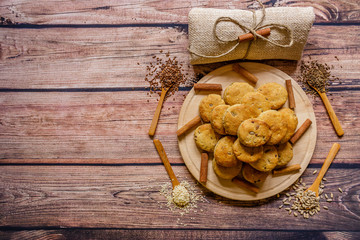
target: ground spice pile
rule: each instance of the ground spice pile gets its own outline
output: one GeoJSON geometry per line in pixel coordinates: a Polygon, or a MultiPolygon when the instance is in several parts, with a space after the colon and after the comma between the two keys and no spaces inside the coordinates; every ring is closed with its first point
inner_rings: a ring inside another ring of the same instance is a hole
{"type": "MultiPolygon", "coordinates": [[[[150,95],[154,94],[161,95],[161,88],[169,88],[168,92],[165,99],[171,96],[178,91],[180,86],[188,87],[192,87],[196,81],[194,78],[190,79],[187,72],[185,73],[184,65],[178,61],[176,56],[172,57],[171,58],[170,53],[166,53],[164,57],[162,56],[152,56],[155,61],[154,63],[150,63],[146,68],[147,72],[145,76],[145,81],[149,83],[150,87],[150,95]]],[[[162,55],[164,54],[161,50],[160,53],[162,55]]]]}
{"type": "Polygon", "coordinates": [[[331,84],[332,81],[339,80],[339,79],[331,74],[331,69],[333,69],[333,66],[330,67],[327,63],[323,64],[315,60],[312,60],[307,62],[303,61],[301,62],[300,69],[301,74],[300,75],[299,80],[305,88],[305,92],[315,96],[318,93],[313,89],[311,88],[308,82],[313,86],[317,88],[320,92],[328,92],[328,88],[331,84]]]}

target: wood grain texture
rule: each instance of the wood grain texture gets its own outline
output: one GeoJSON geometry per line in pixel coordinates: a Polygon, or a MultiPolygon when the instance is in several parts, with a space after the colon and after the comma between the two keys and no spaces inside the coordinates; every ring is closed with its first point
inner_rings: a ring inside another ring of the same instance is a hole
{"type": "MultiPolygon", "coordinates": [[[[259,9],[259,5],[254,1],[225,1],[227,0],[215,1],[208,0],[195,2],[190,0],[170,1],[132,1],[131,4],[127,1],[98,1],[92,0],[84,2],[64,1],[48,1],[44,0],[33,2],[29,0],[19,0],[13,1],[7,0],[0,3],[0,16],[5,17],[16,23],[45,24],[130,24],[173,23],[187,23],[187,15],[191,8],[198,7],[229,9],[259,9]]],[[[344,0],[340,1],[330,0],[318,2],[314,0],[310,1],[283,1],[279,0],[277,1],[262,1],[266,7],[314,7],[314,11],[316,15],[316,22],[327,22],[334,23],[343,22],[358,23],[360,18],[359,13],[360,6],[356,0],[346,1],[344,0]]]]}
{"type": "MultiPolygon", "coordinates": [[[[26,162],[30,159],[38,159],[37,162],[54,159],[54,163],[61,163],[62,158],[66,164],[73,159],[79,163],[91,163],[102,162],[111,164],[118,163],[141,163],[160,162],[148,132],[154,110],[157,104],[155,97],[149,97],[144,91],[121,91],[119,92],[6,92],[0,94],[0,158],[0,162],[9,163],[14,159],[15,163],[26,162]]],[[[334,92],[332,96],[332,104],[339,117],[345,132],[344,138],[337,138],[325,109],[319,98],[312,99],[317,121],[318,138],[312,163],[322,162],[333,142],[338,142],[343,146],[335,161],[337,163],[356,163],[360,156],[359,151],[353,151],[360,143],[360,123],[359,118],[360,108],[358,102],[360,95],[359,91],[349,91],[346,97],[341,97],[342,92],[334,92]],[[352,106],[352,112],[342,106],[352,106]]],[[[179,92],[174,96],[169,98],[164,104],[156,135],[163,143],[171,163],[183,163],[178,148],[178,142],[176,134],[178,117],[185,92],[179,92]]]]}
{"type": "MultiPolygon", "coordinates": [[[[112,28],[70,28],[22,29],[3,29],[0,33],[0,88],[20,89],[71,88],[117,88],[148,87],[148,83],[144,81],[146,73],[146,66],[155,62],[152,56],[166,57],[158,51],[170,52],[172,56],[176,56],[179,62],[183,63],[185,72],[190,74],[189,79],[194,73],[206,74],[215,69],[229,63],[219,63],[193,67],[189,67],[188,40],[187,33],[180,29],[170,27],[170,28],[116,27],[112,28]]],[[[335,66],[331,73],[343,80],[343,84],[333,87],[346,90],[351,87],[359,87],[359,81],[354,81],[360,74],[359,67],[360,63],[360,38],[359,34],[360,26],[313,26],[307,44],[304,50],[304,60],[309,56],[315,60],[335,66]],[[346,34],[347,38],[338,38],[346,34]]],[[[278,68],[295,79],[300,75],[297,61],[268,60],[261,62],[278,68]]]]}
{"type": "Polygon", "coordinates": [[[178,240],[189,239],[210,240],[223,239],[221,240],[238,239],[316,239],[320,240],[357,239],[360,237],[360,233],[356,231],[294,231],[284,230],[286,231],[270,231],[260,230],[262,231],[240,230],[236,229],[230,230],[224,230],[214,229],[210,230],[206,229],[203,230],[199,229],[194,230],[184,229],[180,230],[176,229],[160,229],[156,230],[148,229],[138,229],[134,230],[130,229],[108,229],[104,230],[96,229],[61,229],[57,230],[26,230],[18,231],[12,230],[4,231],[0,231],[0,236],[7,239],[51,239],[55,240],[72,239],[84,240],[93,239],[100,239],[104,240],[109,239],[148,239],[169,239],[178,240]]]}
{"type": "MultiPolygon", "coordinates": [[[[360,192],[358,169],[352,169],[330,168],[326,175],[327,179],[325,193],[334,193],[334,202],[321,204],[329,207],[328,211],[323,210],[317,215],[310,219],[305,219],[288,215],[284,209],[278,209],[283,197],[250,202],[231,201],[213,194],[199,186],[194,185],[196,191],[205,196],[205,201],[199,201],[196,209],[182,216],[177,212],[170,212],[166,206],[166,199],[159,192],[163,184],[170,183],[164,167],[160,165],[152,166],[60,166],[55,168],[51,166],[1,166],[2,172],[0,179],[0,199],[2,206],[0,213],[0,227],[19,227],[36,228],[41,226],[51,228],[67,228],[71,227],[84,228],[122,228],[173,229],[177,228],[196,229],[249,229],[253,231],[266,230],[280,231],[284,230],[349,231],[358,231],[360,226],[360,214],[358,193],[360,192]],[[342,194],[337,190],[338,186],[345,190],[342,194]],[[277,224],[279,217],[281,217],[281,225],[277,224]],[[222,221],[213,221],[220,218],[222,221]],[[238,221],[245,218],[247,221],[238,221]]],[[[174,166],[174,170],[180,181],[186,180],[195,184],[185,166],[174,166]]],[[[316,176],[312,174],[314,168],[310,168],[304,173],[303,182],[310,184],[316,176]]]]}

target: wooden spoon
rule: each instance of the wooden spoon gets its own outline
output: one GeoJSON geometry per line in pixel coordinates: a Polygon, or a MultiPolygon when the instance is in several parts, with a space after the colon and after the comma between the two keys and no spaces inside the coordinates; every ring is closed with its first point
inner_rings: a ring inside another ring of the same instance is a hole
{"type": "Polygon", "coordinates": [[[175,175],[170,164],[164,149],[162,144],[159,139],[154,139],[153,141],[158,152],[162,161],[169,176],[172,183],[173,189],[178,185],[180,184],[175,175]]]}
{"type": "Polygon", "coordinates": [[[321,91],[313,85],[312,84],[308,79],[307,81],[308,85],[312,88],[318,93],[322,100],[324,104],[330,118],[336,132],[339,137],[343,135],[344,133],[344,132],[336,115],[327,97],[326,93],[321,91]]]}
{"type": "Polygon", "coordinates": [[[331,148],[326,159],[325,160],[319,173],[314,182],[306,191],[310,190],[316,193],[316,196],[319,196],[319,188],[321,181],[336,155],[340,148],[340,144],[336,143],[334,143],[331,148]]]}
{"type": "Polygon", "coordinates": [[[166,88],[162,87],[161,96],[154,114],[150,127],[149,132],[149,136],[152,137],[154,136],[157,125],[159,118],[162,107],[166,94],[170,88],[171,87],[166,88]]]}

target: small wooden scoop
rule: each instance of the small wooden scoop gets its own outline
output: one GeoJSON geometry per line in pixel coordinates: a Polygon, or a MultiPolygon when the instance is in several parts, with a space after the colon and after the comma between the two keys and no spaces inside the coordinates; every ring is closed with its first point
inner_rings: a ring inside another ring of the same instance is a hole
{"type": "Polygon", "coordinates": [[[319,173],[314,182],[306,191],[310,190],[316,193],[316,196],[319,196],[319,188],[321,181],[336,155],[340,148],[340,144],[336,143],[334,143],[331,148],[326,159],[325,160],[319,173]]]}
{"type": "Polygon", "coordinates": [[[336,115],[327,97],[326,93],[321,91],[313,85],[312,85],[310,81],[308,80],[307,82],[309,86],[315,90],[318,93],[322,100],[324,104],[330,118],[336,132],[339,137],[343,135],[344,133],[344,132],[336,115]]]}
{"type": "Polygon", "coordinates": [[[170,87],[166,88],[163,87],[161,93],[160,99],[159,101],[153,117],[150,127],[149,132],[149,136],[152,137],[154,136],[157,126],[157,125],[159,118],[162,107],[166,94],[170,87]]]}
{"type": "Polygon", "coordinates": [[[159,139],[154,139],[153,141],[156,148],[162,161],[169,176],[172,183],[173,189],[178,185],[180,184],[175,175],[170,164],[164,149],[162,144],[159,139]]]}

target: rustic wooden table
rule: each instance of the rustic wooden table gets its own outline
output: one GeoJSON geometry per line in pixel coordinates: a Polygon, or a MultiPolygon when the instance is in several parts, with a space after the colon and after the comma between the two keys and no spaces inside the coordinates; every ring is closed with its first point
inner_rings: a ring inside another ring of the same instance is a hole
{"type": "MultiPolygon", "coordinates": [[[[360,6],[357,0],[331,1],[265,1],[264,6],[314,6],[316,18],[303,53],[303,60],[313,59],[333,66],[332,73],[340,79],[330,86],[329,96],[346,134],[341,138],[337,138],[320,98],[309,96],[315,111],[318,135],[314,155],[302,177],[305,183],[310,183],[315,179],[314,170],[319,170],[332,144],[339,141],[341,149],[326,175],[326,192],[334,194],[334,201],[326,205],[330,208],[308,219],[288,215],[286,211],[278,208],[283,197],[250,202],[233,201],[211,193],[195,182],[181,158],[176,135],[178,115],[184,99],[190,88],[184,86],[172,97],[165,102],[156,135],[162,141],[176,174],[180,180],[187,180],[206,200],[198,202],[198,208],[183,215],[166,208],[166,199],[158,192],[169,179],[147,132],[157,103],[156,98],[149,95],[148,83],[144,80],[147,65],[154,62],[153,56],[160,56],[160,51],[169,52],[187,67],[189,63],[187,14],[192,7],[206,7],[232,9],[246,9],[258,6],[252,1],[68,1],[34,1],[2,0],[0,4],[0,142],[0,239],[50,238],[55,239],[153,239],[269,239],[273,238],[298,239],[360,239],[360,163],[360,121],[359,117],[360,81],[360,6]]],[[[300,62],[279,60],[258,61],[280,69],[296,80],[300,74],[300,62]]],[[[194,72],[203,75],[226,63],[184,68],[190,77],[194,72]]]]}

